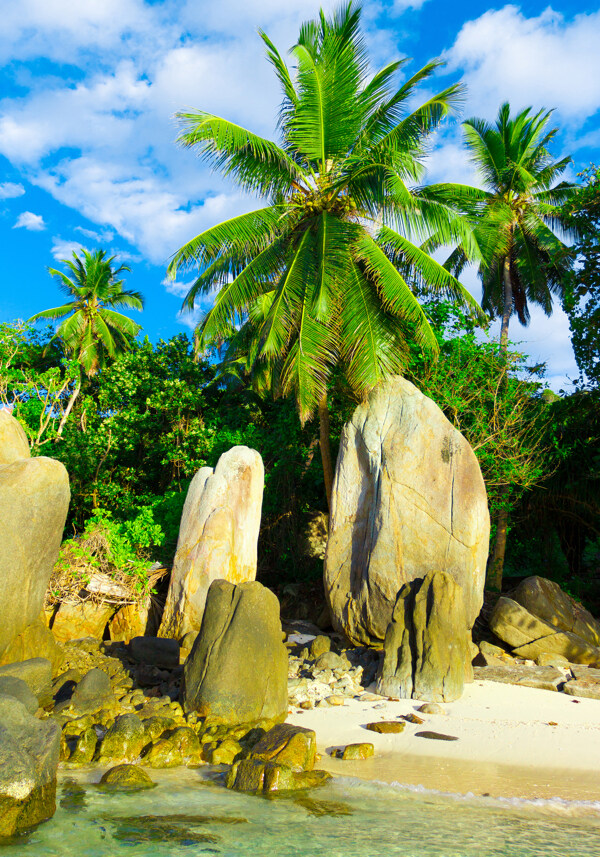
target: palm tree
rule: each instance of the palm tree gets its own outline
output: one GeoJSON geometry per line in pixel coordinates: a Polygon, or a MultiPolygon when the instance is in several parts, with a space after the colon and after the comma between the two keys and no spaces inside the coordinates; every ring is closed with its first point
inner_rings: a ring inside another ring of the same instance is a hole
{"type": "Polygon", "coordinates": [[[434,333],[411,287],[423,283],[480,311],[476,303],[451,273],[420,249],[420,242],[434,230],[449,242],[462,241],[470,257],[478,252],[467,221],[446,203],[432,200],[415,185],[422,177],[427,138],[461,100],[462,88],[456,84],[433,96],[415,110],[408,109],[418,85],[432,74],[441,63],[432,60],[397,89],[391,83],[405,61],[394,61],[370,76],[366,50],[359,28],[360,10],[350,1],[328,19],[321,10],[319,19],[303,24],[297,44],[290,50],[296,66],[294,76],[266,34],[260,33],[284,95],[279,119],[280,145],[215,115],[198,110],[176,114],[182,126],[179,143],[194,148],[223,175],[232,176],[243,189],[268,200],[267,206],[220,223],[192,239],[176,253],[169,267],[171,276],[186,266],[200,271],[183,304],[190,311],[197,296],[218,290],[214,304],[197,327],[196,340],[199,351],[230,336],[232,329],[243,328],[249,365],[261,365],[278,380],[281,394],[294,393],[302,423],[318,411],[326,493],[330,500],[333,471],[329,442],[327,390],[333,369],[339,365],[357,398],[387,376],[404,370],[407,335],[431,351],[438,349],[434,333]]]}
{"type": "Polygon", "coordinates": [[[107,258],[104,250],[98,250],[91,253],[81,247],[81,257],[74,251],[72,260],[61,260],[70,270],[72,277],[63,272],[49,267],[49,273],[60,280],[59,287],[71,300],[63,305],[42,311],[34,315],[29,321],[34,322],[41,319],[64,319],[56,330],[55,339],[61,340],[66,353],[80,365],[80,375],[59,423],[57,437],[61,436],[65,425],[81,389],[84,375],[89,378],[96,374],[107,362],[130,348],[132,340],[142,327],[115,309],[125,307],[143,310],[144,300],[140,292],[124,290],[122,280],[118,279],[119,275],[131,269],[126,264],[113,269],[114,256],[107,258]]]}
{"type": "MultiPolygon", "coordinates": [[[[501,317],[500,346],[502,354],[507,358],[509,323],[514,314],[523,326],[529,323],[529,302],[540,305],[548,317],[553,311],[553,296],[563,298],[565,277],[571,263],[560,235],[569,233],[566,217],[559,207],[572,197],[578,186],[564,182],[556,183],[572,160],[568,157],[555,161],[547,148],[559,129],[547,127],[553,111],[541,110],[534,115],[529,107],[512,118],[509,104],[504,102],[493,125],[475,117],[463,122],[465,141],[473,163],[483,181],[483,189],[454,185],[430,187],[429,192],[434,199],[457,205],[477,219],[474,236],[483,256],[477,271],[482,284],[482,306],[492,317],[501,317]]],[[[508,528],[508,486],[505,487],[496,521],[496,534],[488,569],[488,585],[500,591],[508,528]]],[[[469,260],[470,248],[459,245],[446,262],[446,267],[459,277],[469,260]]],[[[428,249],[444,241],[435,240],[427,245],[428,249]]]]}
{"type": "MultiPolygon", "coordinates": [[[[529,323],[529,302],[539,305],[549,317],[552,313],[554,296],[563,298],[566,271],[570,263],[561,236],[571,231],[559,207],[571,198],[578,186],[565,182],[556,183],[571,162],[570,156],[556,161],[547,149],[559,128],[547,128],[552,112],[542,110],[533,115],[530,107],[511,118],[510,105],[505,103],[501,106],[494,126],[476,117],[463,122],[465,140],[471,159],[483,181],[483,189],[451,185],[440,188],[430,188],[433,197],[457,204],[479,218],[475,233],[483,256],[478,272],[482,285],[482,307],[492,318],[501,317],[500,343],[504,354],[507,349],[510,318],[515,314],[523,326],[529,323]]],[[[447,266],[458,276],[469,260],[465,248],[459,247],[449,258],[447,266]]]]}

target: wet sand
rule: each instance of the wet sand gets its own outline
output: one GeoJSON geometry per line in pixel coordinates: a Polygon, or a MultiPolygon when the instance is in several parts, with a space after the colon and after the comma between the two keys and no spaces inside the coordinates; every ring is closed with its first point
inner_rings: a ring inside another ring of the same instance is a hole
{"type": "Polygon", "coordinates": [[[390,783],[397,783],[454,793],[490,794],[495,797],[600,801],[600,700],[577,699],[561,693],[480,681],[466,687],[464,696],[456,702],[443,704],[446,715],[420,715],[425,722],[421,726],[407,722],[403,733],[382,735],[365,730],[366,723],[378,720],[401,720],[404,714],[415,713],[421,703],[415,700],[387,701],[381,699],[372,702],[350,699],[343,706],[321,707],[307,711],[294,708],[287,721],[316,730],[320,758],[319,766],[337,774],[390,783]],[[355,742],[371,742],[376,750],[374,758],[352,762],[330,757],[331,749],[355,742]],[[459,738],[451,742],[418,737],[416,732],[430,730],[459,738]]]}

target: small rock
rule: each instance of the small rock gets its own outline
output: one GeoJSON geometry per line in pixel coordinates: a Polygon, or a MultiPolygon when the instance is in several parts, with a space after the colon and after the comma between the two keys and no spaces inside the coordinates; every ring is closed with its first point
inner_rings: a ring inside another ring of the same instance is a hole
{"type": "Polygon", "coordinates": [[[155,785],[148,774],[143,769],[138,766],[129,764],[122,764],[109,769],[102,777],[99,785],[108,790],[136,790],[153,788],[155,785]]]}
{"type": "Polygon", "coordinates": [[[332,651],[328,651],[319,656],[314,663],[314,668],[322,670],[329,669],[333,670],[336,669],[348,669],[350,665],[349,661],[332,651]]]}
{"type": "Polygon", "coordinates": [[[319,635],[314,638],[310,645],[309,656],[312,659],[316,659],[331,650],[331,639],[325,635],[319,635]]]}
{"type": "Polygon", "coordinates": [[[569,669],[570,664],[566,657],[559,654],[544,652],[539,654],[535,660],[535,662],[538,666],[543,667],[549,666],[561,669],[569,669]]]}
{"type": "Polygon", "coordinates": [[[339,706],[344,705],[345,701],[345,697],[338,695],[331,695],[325,698],[330,706],[339,706]]]}
{"type": "Polygon", "coordinates": [[[424,720],[413,713],[406,714],[408,715],[403,715],[403,719],[408,722],[415,724],[423,724],[424,720]]]}
{"type": "Polygon", "coordinates": [[[161,739],[154,743],[150,748],[144,757],[143,762],[144,764],[154,768],[171,768],[183,765],[183,758],[180,750],[176,747],[167,739],[161,739]]]}
{"type": "Polygon", "coordinates": [[[428,739],[446,741],[455,741],[459,739],[455,736],[452,736],[442,733],[431,731],[422,731],[416,733],[415,732],[416,736],[428,739]]]}
{"type": "Polygon", "coordinates": [[[405,727],[405,722],[387,721],[382,721],[380,722],[367,723],[365,729],[381,734],[402,733],[405,727]]]}
{"type": "Polygon", "coordinates": [[[344,747],[334,751],[333,755],[343,760],[362,760],[374,756],[374,746],[370,743],[365,742],[363,743],[356,743],[347,745],[344,747]]]}
{"type": "Polygon", "coordinates": [[[426,703],[422,705],[416,710],[422,713],[432,715],[446,715],[445,709],[437,703],[426,703]]]}

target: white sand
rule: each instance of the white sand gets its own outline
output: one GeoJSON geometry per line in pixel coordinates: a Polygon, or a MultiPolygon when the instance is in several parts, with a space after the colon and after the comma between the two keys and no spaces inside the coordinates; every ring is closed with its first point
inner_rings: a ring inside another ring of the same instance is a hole
{"type": "Polygon", "coordinates": [[[463,697],[454,703],[443,703],[446,715],[420,715],[426,722],[422,725],[407,723],[403,733],[382,735],[365,730],[365,724],[377,720],[397,720],[402,715],[416,711],[421,703],[415,700],[365,702],[354,699],[347,700],[343,706],[321,707],[306,711],[294,708],[287,721],[316,730],[320,759],[319,765],[333,772],[390,782],[418,784],[447,791],[488,791],[495,795],[534,797],[558,797],[600,800],[600,700],[575,699],[562,693],[485,681],[466,685],[463,697]],[[356,742],[371,742],[375,749],[375,758],[364,761],[346,762],[329,757],[328,750],[356,742]],[[425,729],[455,736],[460,740],[450,742],[417,737],[416,733],[425,729]]]}

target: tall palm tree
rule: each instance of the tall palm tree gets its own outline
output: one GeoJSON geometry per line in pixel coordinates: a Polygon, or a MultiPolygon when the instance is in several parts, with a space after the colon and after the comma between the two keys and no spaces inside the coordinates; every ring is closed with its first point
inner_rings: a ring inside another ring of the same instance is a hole
{"type": "Polygon", "coordinates": [[[196,342],[200,350],[229,336],[233,328],[245,327],[249,363],[264,365],[280,379],[281,393],[294,393],[302,422],[318,411],[326,493],[330,500],[333,470],[329,444],[327,390],[333,368],[339,364],[358,398],[385,377],[404,370],[407,334],[431,352],[438,348],[431,326],[410,286],[424,282],[432,289],[452,296],[480,312],[479,307],[453,275],[420,249],[420,243],[433,230],[450,242],[462,241],[470,257],[478,252],[467,221],[445,202],[433,201],[415,185],[421,180],[428,137],[461,100],[462,88],[453,84],[412,111],[408,106],[419,84],[431,76],[440,63],[433,60],[396,89],[391,84],[405,61],[392,62],[371,76],[366,49],[359,29],[360,9],[351,1],[327,19],[322,11],[318,19],[305,23],[291,52],[296,68],[294,75],[266,34],[260,33],[284,95],[279,118],[280,145],[220,117],[201,111],[178,113],[182,128],[179,142],[193,148],[224,175],[233,177],[242,188],[269,200],[266,206],[223,222],[195,237],[176,253],[169,268],[171,275],[188,266],[199,268],[199,275],[183,303],[191,311],[198,296],[218,289],[214,304],[197,327],[196,342]]]}
{"type": "MultiPolygon", "coordinates": [[[[495,124],[490,124],[479,118],[468,119],[463,124],[465,142],[484,187],[480,189],[458,185],[432,186],[429,190],[431,198],[457,205],[476,219],[475,238],[483,256],[477,270],[482,284],[482,307],[493,317],[501,317],[500,343],[501,353],[507,355],[510,318],[515,314],[522,325],[529,324],[529,303],[540,305],[548,317],[553,311],[553,295],[562,299],[570,260],[561,236],[570,233],[567,220],[560,207],[576,193],[577,185],[558,181],[571,161],[568,156],[556,161],[548,148],[559,129],[547,127],[553,111],[525,109],[513,117],[508,103],[504,103],[500,108],[495,124]]],[[[508,486],[505,487],[496,521],[496,534],[488,569],[488,586],[500,591],[508,529],[508,486]]],[[[446,262],[447,268],[459,277],[469,260],[470,247],[459,245],[446,262]]],[[[444,241],[435,239],[427,244],[427,249],[444,241]]]]}
{"type": "Polygon", "coordinates": [[[34,322],[41,319],[63,320],[56,331],[55,338],[61,340],[67,355],[78,362],[80,369],[79,377],[60,421],[56,436],[61,437],[65,425],[81,389],[84,375],[89,378],[96,374],[107,362],[130,348],[132,340],[142,327],[116,310],[125,307],[143,310],[144,300],[139,292],[123,289],[124,280],[118,278],[121,274],[131,270],[126,264],[113,269],[114,256],[106,258],[106,251],[98,250],[91,253],[81,247],[81,256],[74,251],[72,260],[61,260],[73,276],[52,268],[47,269],[51,275],[59,279],[59,287],[71,300],[60,306],[48,309],[35,314],[29,321],[34,322]]]}
{"type": "MultiPolygon", "coordinates": [[[[482,286],[482,307],[492,317],[501,317],[500,343],[504,353],[507,349],[510,318],[515,314],[522,325],[529,324],[529,302],[540,305],[546,314],[551,316],[554,296],[562,298],[569,262],[562,236],[571,231],[559,207],[571,198],[578,186],[567,182],[557,182],[571,162],[570,156],[556,161],[547,148],[559,130],[547,127],[553,111],[541,110],[534,115],[529,107],[512,118],[509,104],[504,102],[493,125],[474,117],[463,122],[465,142],[473,163],[483,182],[483,189],[451,185],[429,189],[433,197],[460,205],[479,219],[475,230],[477,241],[483,255],[478,271],[482,286]]],[[[468,262],[468,248],[458,247],[446,264],[458,276],[468,262]]]]}

